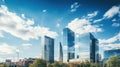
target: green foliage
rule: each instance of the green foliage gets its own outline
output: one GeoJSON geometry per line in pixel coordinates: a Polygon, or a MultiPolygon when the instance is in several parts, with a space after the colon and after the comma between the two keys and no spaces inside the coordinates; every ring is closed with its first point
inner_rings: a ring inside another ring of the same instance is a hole
{"type": "MultiPolygon", "coordinates": [[[[67,63],[59,62],[55,62],[51,64],[49,63],[47,64],[45,60],[40,59],[36,59],[33,63],[28,66],[31,67],[103,67],[103,65],[102,63],[90,63],[89,61],[81,62],[73,62],[67,63]]],[[[107,62],[105,66],[104,64],[105,67],[120,67],[120,61],[118,57],[119,56],[115,56],[111,57],[107,62]]],[[[1,67],[1,66],[0,65],[0,67],[1,67]]],[[[3,65],[3,67],[4,67],[4,66],[3,65]]]]}
{"type": "Polygon", "coordinates": [[[112,56],[112,58],[111,56],[107,62],[107,67],[120,67],[120,61],[118,56],[112,56]]]}
{"type": "Polygon", "coordinates": [[[53,62],[53,67],[69,67],[68,64],[60,62],[55,62],[54,64],[53,62]]]}
{"type": "Polygon", "coordinates": [[[4,67],[4,65],[2,64],[0,64],[0,67],[4,67]]]}
{"type": "Polygon", "coordinates": [[[69,67],[80,67],[80,64],[77,62],[72,63],[74,62],[70,63],[69,62],[69,67]]]}
{"type": "Polygon", "coordinates": [[[48,67],[53,67],[53,64],[48,63],[47,66],[48,67]]]}
{"type": "Polygon", "coordinates": [[[0,67],[10,67],[6,64],[0,64],[0,67]]]}
{"type": "Polygon", "coordinates": [[[31,65],[30,63],[30,67],[46,67],[47,65],[45,60],[40,59],[36,59],[31,65]]]}

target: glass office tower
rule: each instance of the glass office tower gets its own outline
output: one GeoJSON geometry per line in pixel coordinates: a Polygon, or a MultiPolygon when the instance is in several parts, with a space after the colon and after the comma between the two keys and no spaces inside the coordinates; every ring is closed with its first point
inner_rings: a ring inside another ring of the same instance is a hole
{"type": "Polygon", "coordinates": [[[74,49],[75,41],[75,35],[73,31],[68,28],[64,28],[63,31],[63,45],[67,46],[67,52],[64,54],[67,54],[67,62],[70,62],[68,61],[75,58],[75,47],[74,49]]]}
{"type": "Polygon", "coordinates": [[[98,44],[99,44],[98,40],[90,33],[90,62],[97,62],[95,63],[99,62],[99,48],[98,44]]]}
{"type": "Polygon", "coordinates": [[[77,46],[75,50],[76,50],[76,54],[78,59],[80,60],[78,61],[84,61],[88,60],[89,62],[90,58],[90,38],[88,33],[86,34],[78,35],[80,36],[76,38],[76,44],[77,46]]]}
{"type": "Polygon", "coordinates": [[[54,61],[54,39],[47,36],[43,36],[41,39],[41,44],[42,42],[41,46],[42,44],[42,57],[45,61],[46,60],[47,63],[53,63],[54,61]]]}
{"type": "Polygon", "coordinates": [[[79,59],[81,61],[86,61],[87,60],[91,62],[98,62],[99,58],[98,54],[99,56],[99,53],[98,40],[90,33],[85,33],[87,34],[82,34],[77,37],[76,40],[76,44],[77,46],[75,50],[77,51],[75,51],[77,59],[79,59]]]}

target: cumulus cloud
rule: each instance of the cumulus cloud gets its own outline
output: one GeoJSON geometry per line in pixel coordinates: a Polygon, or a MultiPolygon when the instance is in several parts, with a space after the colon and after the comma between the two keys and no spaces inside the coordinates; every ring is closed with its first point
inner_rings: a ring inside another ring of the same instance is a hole
{"type": "Polygon", "coordinates": [[[29,18],[26,23],[28,25],[33,25],[34,24],[34,20],[32,19],[30,20],[29,18]]]}
{"type": "Polygon", "coordinates": [[[115,16],[116,15],[118,15],[119,17],[120,13],[120,5],[118,6],[113,6],[107,11],[105,13],[102,18],[95,20],[94,19],[94,23],[96,23],[101,21],[105,19],[109,19],[115,16]]]}
{"type": "Polygon", "coordinates": [[[108,39],[99,39],[100,44],[107,44],[110,43],[108,44],[116,42],[117,40],[120,41],[120,31],[118,34],[108,39]]]}
{"type": "Polygon", "coordinates": [[[91,13],[87,15],[89,17],[87,18],[92,18],[96,16],[98,13],[98,11],[94,11],[94,13],[91,13]]]}
{"type": "Polygon", "coordinates": [[[112,26],[115,27],[120,27],[120,23],[113,23],[112,26]]]}
{"type": "Polygon", "coordinates": [[[105,19],[103,18],[95,20],[92,22],[96,23],[101,21],[105,19]]]}
{"type": "Polygon", "coordinates": [[[49,28],[38,26],[31,26],[34,25],[34,19],[25,18],[23,14],[23,18],[19,16],[15,13],[9,11],[7,7],[5,5],[1,5],[0,10],[0,30],[11,34],[11,35],[15,36],[24,40],[35,39],[39,39],[37,38],[45,35],[46,35],[50,37],[55,38],[57,35],[57,33],[49,30],[49,28]]]}
{"type": "Polygon", "coordinates": [[[22,44],[22,45],[24,49],[28,49],[33,46],[31,45],[33,44],[27,44],[29,43],[25,44],[22,44]]]}
{"type": "Polygon", "coordinates": [[[114,16],[119,13],[120,9],[120,6],[114,6],[108,10],[104,15],[104,17],[108,18],[112,18],[114,16]]]}
{"type": "Polygon", "coordinates": [[[118,49],[119,48],[120,49],[119,45],[120,47],[120,31],[118,34],[110,38],[106,39],[99,39],[100,47],[104,48],[106,50],[114,49],[118,49]]]}
{"type": "Polygon", "coordinates": [[[25,15],[23,14],[21,14],[21,17],[25,19],[25,15]]]}
{"type": "Polygon", "coordinates": [[[76,8],[79,8],[80,4],[77,2],[73,3],[71,6],[71,10],[69,11],[74,12],[78,9],[76,8]]]}
{"type": "Polygon", "coordinates": [[[15,46],[11,46],[5,43],[1,44],[0,45],[0,54],[4,55],[5,54],[13,54],[17,52],[15,51],[19,51],[18,50],[15,46]]]}
{"type": "Polygon", "coordinates": [[[96,32],[94,33],[98,32],[101,32],[102,31],[102,27],[101,29],[98,25],[92,25],[90,21],[86,19],[83,18],[83,19],[76,18],[70,22],[67,27],[74,31],[76,33],[81,35],[82,34],[88,33],[91,32],[96,32]]]}
{"type": "Polygon", "coordinates": [[[114,22],[117,21],[115,18],[111,20],[114,22]]]}

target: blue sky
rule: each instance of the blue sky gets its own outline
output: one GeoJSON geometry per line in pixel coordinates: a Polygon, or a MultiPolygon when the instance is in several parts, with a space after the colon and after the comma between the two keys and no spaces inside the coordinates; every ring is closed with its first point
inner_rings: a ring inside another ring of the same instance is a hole
{"type": "MultiPolygon", "coordinates": [[[[120,1],[118,0],[98,0],[100,1],[92,0],[93,1],[89,0],[90,1],[84,0],[0,0],[0,61],[4,61],[6,58],[10,58],[16,60],[17,57],[16,52],[19,52],[20,54],[20,58],[31,57],[40,57],[41,55],[41,50],[40,46],[41,42],[40,41],[41,36],[46,35],[55,38],[55,59],[58,60],[59,47],[59,41],[62,41],[62,32],[63,28],[67,27],[74,31],[77,35],[80,35],[91,32],[95,35],[95,37],[99,39],[100,44],[100,52],[102,55],[103,50],[110,49],[115,49],[120,48],[120,1]]],[[[65,49],[66,47],[67,46],[62,47],[65,49]]]]}

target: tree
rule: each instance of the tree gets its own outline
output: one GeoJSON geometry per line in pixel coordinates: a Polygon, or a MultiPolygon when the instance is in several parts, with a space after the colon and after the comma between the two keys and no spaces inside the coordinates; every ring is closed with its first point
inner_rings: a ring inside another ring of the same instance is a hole
{"type": "Polygon", "coordinates": [[[120,67],[120,60],[118,56],[116,55],[111,57],[110,57],[107,62],[107,67],[120,67]]]}
{"type": "Polygon", "coordinates": [[[59,62],[55,62],[54,64],[53,62],[53,67],[68,67],[70,66],[66,63],[59,62]]]}
{"type": "Polygon", "coordinates": [[[54,64],[53,62],[53,67],[61,67],[61,66],[59,62],[55,62],[54,64]]]}
{"type": "Polygon", "coordinates": [[[30,63],[30,67],[47,67],[46,61],[42,59],[36,59],[31,65],[30,63]]]}
{"type": "Polygon", "coordinates": [[[53,65],[49,63],[48,62],[47,67],[53,67],[53,65]]]}

